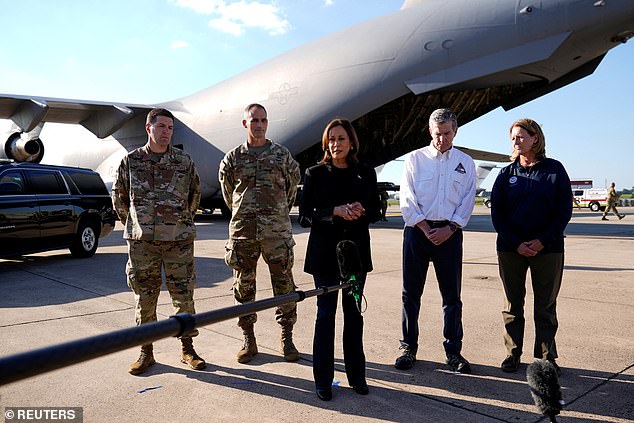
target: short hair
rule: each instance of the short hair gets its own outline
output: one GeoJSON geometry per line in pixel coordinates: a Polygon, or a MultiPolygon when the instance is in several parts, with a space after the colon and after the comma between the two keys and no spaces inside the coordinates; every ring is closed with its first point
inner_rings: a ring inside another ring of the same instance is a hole
{"type": "Polygon", "coordinates": [[[265,107],[262,105],[258,103],[252,103],[248,105],[247,105],[244,110],[244,118],[247,119],[252,108],[259,108],[263,110],[268,117],[268,113],[265,107]]]}
{"type": "Polygon", "coordinates": [[[428,124],[430,128],[434,125],[444,123],[451,122],[454,131],[457,130],[458,126],[456,114],[452,110],[445,108],[441,108],[433,111],[430,116],[428,124]]]}
{"type": "Polygon", "coordinates": [[[344,118],[335,118],[328,123],[322,135],[322,148],[325,154],[319,164],[328,164],[332,163],[332,157],[328,147],[329,143],[329,133],[332,128],[340,126],[343,127],[347,134],[351,144],[351,148],[346,158],[347,164],[354,164],[358,162],[357,154],[359,149],[359,141],[355,130],[350,121],[344,118]]]}
{"type": "MultiPolygon", "coordinates": [[[[539,124],[535,121],[529,118],[524,118],[516,121],[512,124],[509,130],[510,134],[515,126],[523,129],[531,136],[537,136],[537,142],[533,145],[532,150],[535,153],[537,161],[546,158],[545,141],[545,136],[539,124]]],[[[520,155],[514,150],[510,157],[513,162],[520,155]]]]}
{"type": "Polygon", "coordinates": [[[148,114],[146,120],[146,124],[151,124],[155,123],[158,116],[162,116],[167,117],[173,120],[172,121],[176,120],[175,119],[172,113],[169,111],[165,109],[161,108],[153,108],[148,114]]]}

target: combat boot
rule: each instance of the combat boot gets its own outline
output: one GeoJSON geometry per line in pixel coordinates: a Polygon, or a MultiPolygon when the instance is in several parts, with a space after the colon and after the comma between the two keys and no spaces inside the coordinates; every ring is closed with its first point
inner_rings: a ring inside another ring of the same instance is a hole
{"type": "Polygon", "coordinates": [[[155,364],[155,360],[153,356],[153,344],[142,345],[140,355],[137,361],[133,362],[130,366],[129,371],[130,374],[135,375],[141,374],[145,372],[149,367],[155,364]]]}
{"type": "Polygon", "coordinates": [[[251,327],[243,328],[244,339],[245,338],[243,347],[237,354],[237,361],[242,364],[250,362],[258,352],[253,326],[249,326],[251,327]]]}
{"type": "Polygon", "coordinates": [[[293,362],[298,361],[300,357],[298,351],[293,343],[292,336],[292,325],[287,325],[282,327],[281,338],[281,349],[283,353],[284,357],[286,361],[293,362]]]}
{"type": "Polygon", "coordinates": [[[182,346],[182,353],[181,362],[189,365],[192,369],[197,370],[201,370],[205,368],[206,364],[204,360],[198,355],[194,349],[193,344],[192,338],[188,337],[181,338],[182,346]]]}

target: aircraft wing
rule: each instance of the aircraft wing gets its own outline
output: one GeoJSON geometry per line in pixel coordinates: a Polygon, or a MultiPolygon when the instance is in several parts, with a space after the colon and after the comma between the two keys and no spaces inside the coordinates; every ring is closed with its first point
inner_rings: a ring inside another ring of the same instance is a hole
{"type": "Polygon", "coordinates": [[[454,146],[458,149],[462,151],[470,156],[475,160],[489,161],[496,162],[510,162],[509,155],[486,151],[467,148],[466,147],[454,146]]]}
{"type": "Polygon", "coordinates": [[[467,81],[473,80],[524,65],[544,60],[550,57],[555,51],[569,36],[570,32],[564,32],[555,35],[514,47],[459,64],[439,71],[424,75],[406,82],[408,88],[417,95],[454,85],[467,81]]]}
{"type": "Polygon", "coordinates": [[[39,97],[19,96],[0,94],[0,119],[10,119],[24,132],[29,132],[44,122],[79,124],[83,126],[99,138],[105,138],[111,135],[121,128],[134,117],[140,115],[145,115],[153,107],[146,105],[128,105],[113,103],[39,97]]]}

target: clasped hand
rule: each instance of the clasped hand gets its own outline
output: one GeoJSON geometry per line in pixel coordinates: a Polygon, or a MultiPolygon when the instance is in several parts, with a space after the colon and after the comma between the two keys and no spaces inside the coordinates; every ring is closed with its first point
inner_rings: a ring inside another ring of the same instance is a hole
{"type": "Polygon", "coordinates": [[[365,212],[364,206],[359,202],[352,203],[336,206],[333,211],[333,215],[338,216],[344,219],[350,221],[355,220],[363,216],[365,212]]]}
{"type": "Polygon", "coordinates": [[[423,232],[428,239],[435,245],[440,245],[449,239],[453,234],[449,226],[447,226],[436,228],[432,228],[428,225],[426,221],[420,221],[417,225],[423,232]]]}
{"type": "Polygon", "coordinates": [[[538,254],[544,247],[539,239],[535,239],[530,241],[524,242],[519,245],[517,249],[518,254],[527,257],[532,257],[538,254]]]}

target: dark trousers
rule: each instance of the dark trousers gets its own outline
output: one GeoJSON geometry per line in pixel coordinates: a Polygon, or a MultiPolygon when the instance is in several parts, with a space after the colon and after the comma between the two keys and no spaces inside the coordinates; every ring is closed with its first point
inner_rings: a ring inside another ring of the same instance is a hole
{"type": "MultiPolygon", "coordinates": [[[[335,321],[338,298],[338,291],[336,291],[317,297],[317,311],[313,347],[313,371],[316,387],[330,387],[334,377],[334,357],[335,321]]],[[[343,348],[345,369],[349,384],[353,386],[365,384],[365,358],[362,341],[363,331],[363,318],[357,307],[354,297],[350,293],[350,289],[342,290],[342,303],[344,319],[343,332],[343,348]]],[[[339,285],[339,279],[314,276],[315,286],[320,287],[339,285]]],[[[363,286],[367,274],[363,274],[356,278],[363,286]]]]}
{"type": "Polygon", "coordinates": [[[434,245],[418,227],[406,227],[404,231],[403,252],[402,328],[403,338],[401,342],[401,346],[416,352],[418,348],[418,337],[419,333],[418,320],[422,296],[430,261],[433,263],[441,294],[444,319],[443,335],[445,339],[443,343],[446,354],[457,354],[461,352],[463,338],[461,290],[462,264],[462,251],[463,235],[462,230],[458,229],[449,239],[439,246],[434,245]]]}
{"type": "Polygon", "coordinates": [[[523,351],[523,339],[525,323],[524,310],[527,270],[530,268],[534,300],[535,341],[533,354],[535,358],[558,358],[555,337],[558,327],[558,322],[556,312],[556,300],[560,289],[563,273],[564,253],[554,253],[539,255],[532,257],[525,257],[513,252],[498,252],[499,270],[506,297],[505,309],[502,313],[505,327],[504,341],[508,354],[521,355],[523,351]]]}

